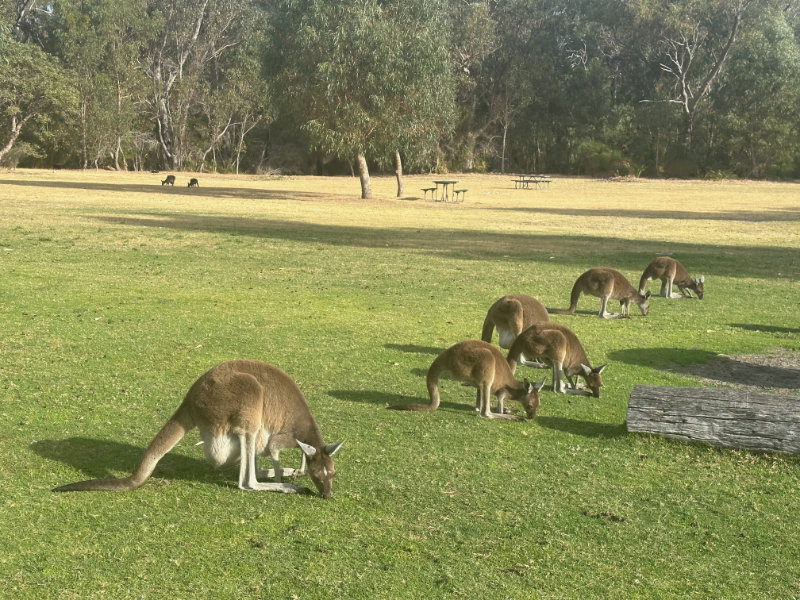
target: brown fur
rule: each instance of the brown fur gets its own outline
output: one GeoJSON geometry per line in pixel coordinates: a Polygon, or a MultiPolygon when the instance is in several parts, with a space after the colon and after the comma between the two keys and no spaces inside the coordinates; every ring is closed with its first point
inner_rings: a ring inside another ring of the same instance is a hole
{"type": "Polygon", "coordinates": [[[662,282],[660,296],[668,298],[681,297],[673,295],[673,285],[678,287],[681,294],[685,297],[692,298],[690,290],[697,294],[698,299],[702,299],[704,294],[704,275],[696,279],[691,277],[683,265],[675,259],[666,256],[662,256],[654,259],[645,269],[640,279],[639,286],[639,293],[644,295],[647,281],[653,279],[658,279],[662,282]]]}
{"type": "Polygon", "coordinates": [[[581,294],[584,293],[601,298],[601,306],[598,316],[603,318],[624,317],[630,317],[630,305],[632,301],[638,305],[643,315],[647,315],[649,308],[649,301],[650,293],[640,294],[621,273],[613,269],[605,267],[595,267],[581,274],[573,286],[570,299],[570,307],[566,309],[548,309],[551,314],[574,314],[581,294]],[[612,314],[607,312],[607,302],[610,298],[620,301],[621,315],[612,314]]]}
{"type": "Polygon", "coordinates": [[[239,487],[243,489],[295,492],[300,489],[281,482],[281,476],[286,473],[280,466],[278,457],[280,450],[302,445],[304,463],[308,460],[309,474],[320,494],[327,498],[331,496],[331,481],[335,473],[332,457],[342,443],[325,445],[319,428],[301,391],[292,378],[276,367],[254,360],[234,360],[219,364],[201,376],[191,387],[182,403],[146,449],[140,464],[131,476],[122,479],[106,478],[79,482],[59,487],[53,491],[85,491],[90,490],[125,491],[137,489],[147,481],[161,458],[176,445],[189,430],[198,427],[206,456],[216,467],[240,461],[239,487]],[[255,457],[268,452],[273,460],[275,483],[261,483],[256,480],[255,457]]]}
{"type": "Polygon", "coordinates": [[[535,323],[542,321],[549,321],[549,316],[547,310],[536,298],[523,294],[513,294],[504,296],[495,302],[488,310],[483,326],[481,339],[486,342],[491,342],[495,327],[498,333],[498,344],[503,348],[509,349],[517,335],[535,323]]]}
{"type": "Polygon", "coordinates": [[[540,361],[553,369],[553,390],[561,393],[565,392],[561,378],[562,371],[574,389],[576,385],[574,377],[578,375],[583,377],[593,396],[598,397],[603,384],[601,374],[606,365],[595,368],[591,367],[583,347],[575,334],[565,326],[552,322],[536,323],[520,334],[509,351],[507,360],[513,373],[521,356],[540,361]]]}
{"type": "Polygon", "coordinates": [[[534,418],[539,405],[538,392],[542,385],[535,386],[527,381],[521,383],[515,379],[502,353],[494,346],[487,342],[475,340],[466,340],[452,346],[440,354],[432,363],[427,374],[427,386],[431,404],[412,403],[388,407],[395,410],[432,411],[437,409],[440,403],[438,384],[439,376],[448,370],[454,378],[465,382],[478,388],[478,408],[482,417],[514,419],[514,417],[503,414],[503,401],[506,396],[522,403],[528,418],[534,418]],[[497,395],[499,413],[492,413],[490,409],[491,394],[497,395]]]}

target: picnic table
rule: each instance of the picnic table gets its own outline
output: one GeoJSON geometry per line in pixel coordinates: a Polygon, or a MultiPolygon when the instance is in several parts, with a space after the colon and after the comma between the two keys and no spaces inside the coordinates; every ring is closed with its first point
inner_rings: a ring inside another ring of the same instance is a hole
{"type": "Polygon", "coordinates": [[[549,175],[535,174],[516,174],[514,181],[516,189],[529,189],[533,184],[537,189],[543,186],[549,186],[551,179],[549,175]]]}
{"type": "Polygon", "coordinates": [[[455,180],[434,180],[433,182],[436,187],[434,193],[434,199],[447,202],[454,195],[455,185],[459,181],[455,180]],[[442,189],[440,194],[439,190],[440,185],[442,189]]]}

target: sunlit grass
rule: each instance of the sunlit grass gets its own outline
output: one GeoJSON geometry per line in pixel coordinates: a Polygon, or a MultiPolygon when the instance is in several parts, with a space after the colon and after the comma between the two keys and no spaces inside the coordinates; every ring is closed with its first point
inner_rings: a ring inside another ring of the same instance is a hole
{"type": "Polygon", "coordinates": [[[160,187],[163,174],[20,171],[0,174],[0,320],[0,480],[4,482],[0,526],[5,533],[0,569],[7,595],[16,598],[243,598],[429,598],[433,597],[536,598],[799,597],[798,459],[692,446],[625,433],[627,398],[635,384],[700,385],[682,365],[714,361],[718,355],[800,349],[797,292],[800,209],[796,185],[759,182],[610,181],[555,178],[549,190],[515,190],[510,176],[455,175],[469,191],[465,203],[444,205],[418,198],[433,176],[407,177],[405,198],[396,199],[393,178],[374,178],[374,200],[360,200],[357,178],[198,176],[201,188],[186,189],[189,175],[178,175],[176,188],[160,187]],[[436,353],[458,340],[478,337],[486,308],[503,293],[525,292],[549,306],[567,306],[573,280],[589,266],[605,265],[620,269],[634,284],[653,255],[669,251],[694,274],[707,276],[704,301],[653,301],[650,316],[610,322],[595,318],[599,300],[583,297],[577,315],[555,317],[578,333],[593,363],[609,362],[602,399],[569,398],[545,392],[537,420],[501,424],[478,419],[470,407],[475,392],[444,380],[441,410],[427,415],[386,411],[386,405],[426,399],[423,375],[436,353]],[[133,494],[50,494],[51,487],[81,478],[128,474],[195,378],[215,363],[235,357],[259,358],[285,369],[299,382],[328,441],[347,440],[338,457],[334,500],[241,492],[235,486],[236,469],[216,472],[204,463],[193,433],[161,462],[152,481],[133,494]]]}

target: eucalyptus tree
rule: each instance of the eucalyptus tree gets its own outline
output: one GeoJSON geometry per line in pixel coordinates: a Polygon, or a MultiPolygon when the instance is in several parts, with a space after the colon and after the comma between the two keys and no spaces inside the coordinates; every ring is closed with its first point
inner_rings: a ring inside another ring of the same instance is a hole
{"type": "MultiPolygon", "coordinates": [[[[0,163],[8,157],[24,130],[35,123],[41,126],[45,125],[57,114],[64,114],[74,109],[76,98],[74,87],[57,60],[43,52],[37,45],[18,42],[12,34],[9,26],[2,24],[0,28],[0,60],[2,64],[0,71],[0,163]]],[[[37,149],[29,144],[28,153],[41,153],[42,148],[37,149]]]]}
{"type": "Polygon", "coordinates": [[[334,3],[317,0],[282,0],[273,7],[270,51],[264,64],[283,96],[282,106],[292,114],[308,137],[313,149],[350,161],[357,160],[363,198],[372,197],[367,158],[382,164],[399,153],[411,154],[411,161],[421,162],[420,156],[432,151],[438,139],[450,131],[454,109],[454,94],[448,52],[449,30],[434,0],[346,0],[334,3]]]}

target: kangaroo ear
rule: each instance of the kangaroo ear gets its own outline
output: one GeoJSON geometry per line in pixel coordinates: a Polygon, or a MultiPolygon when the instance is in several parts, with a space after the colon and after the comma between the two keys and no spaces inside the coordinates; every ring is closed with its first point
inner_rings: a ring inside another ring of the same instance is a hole
{"type": "Polygon", "coordinates": [[[586,376],[590,375],[592,371],[591,367],[588,366],[582,363],[581,362],[580,366],[582,369],[585,376],[586,376]]]}
{"type": "Polygon", "coordinates": [[[545,376],[538,384],[535,385],[536,392],[541,391],[544,386],[547,379],[545,376]]]}
{"type": "Polygon", "coordinates": [[[329,444],[325,446],[325,452],[328,456],[332,456],[339,450],[343,443],[343,440],[335,443],[329,444]]]}
{"type": "Polygon", "coordinates": [[[533,385],[526,377],[523,381],[523,386],[526,393],[529,394],[535,389],[533,385]]]}
{"type": "Polygon", "coordinates": [[[704,283],[704,275],[701,275],[699,279],[700,284],[701,283],[704,283]]]}
{"type": "Polygon", "coordinates": [[[308,444],[306,444],[296,439],[298,445],[306,456],[309,458],[313,457],[317,452],[316,448],[308,444]]]}
{"type": "Polygon", "coordinates": [[[607,364],[605,364],[595,368],[593,371],[600,375],[607,366],[607,364]]]}
{"type": "Polygon", "coordinates": [[[651,297],[651,293],[652,293],[651,291],[647,291],[645,295],[645,299],[649,299],[647,298],[651,297]]]}

